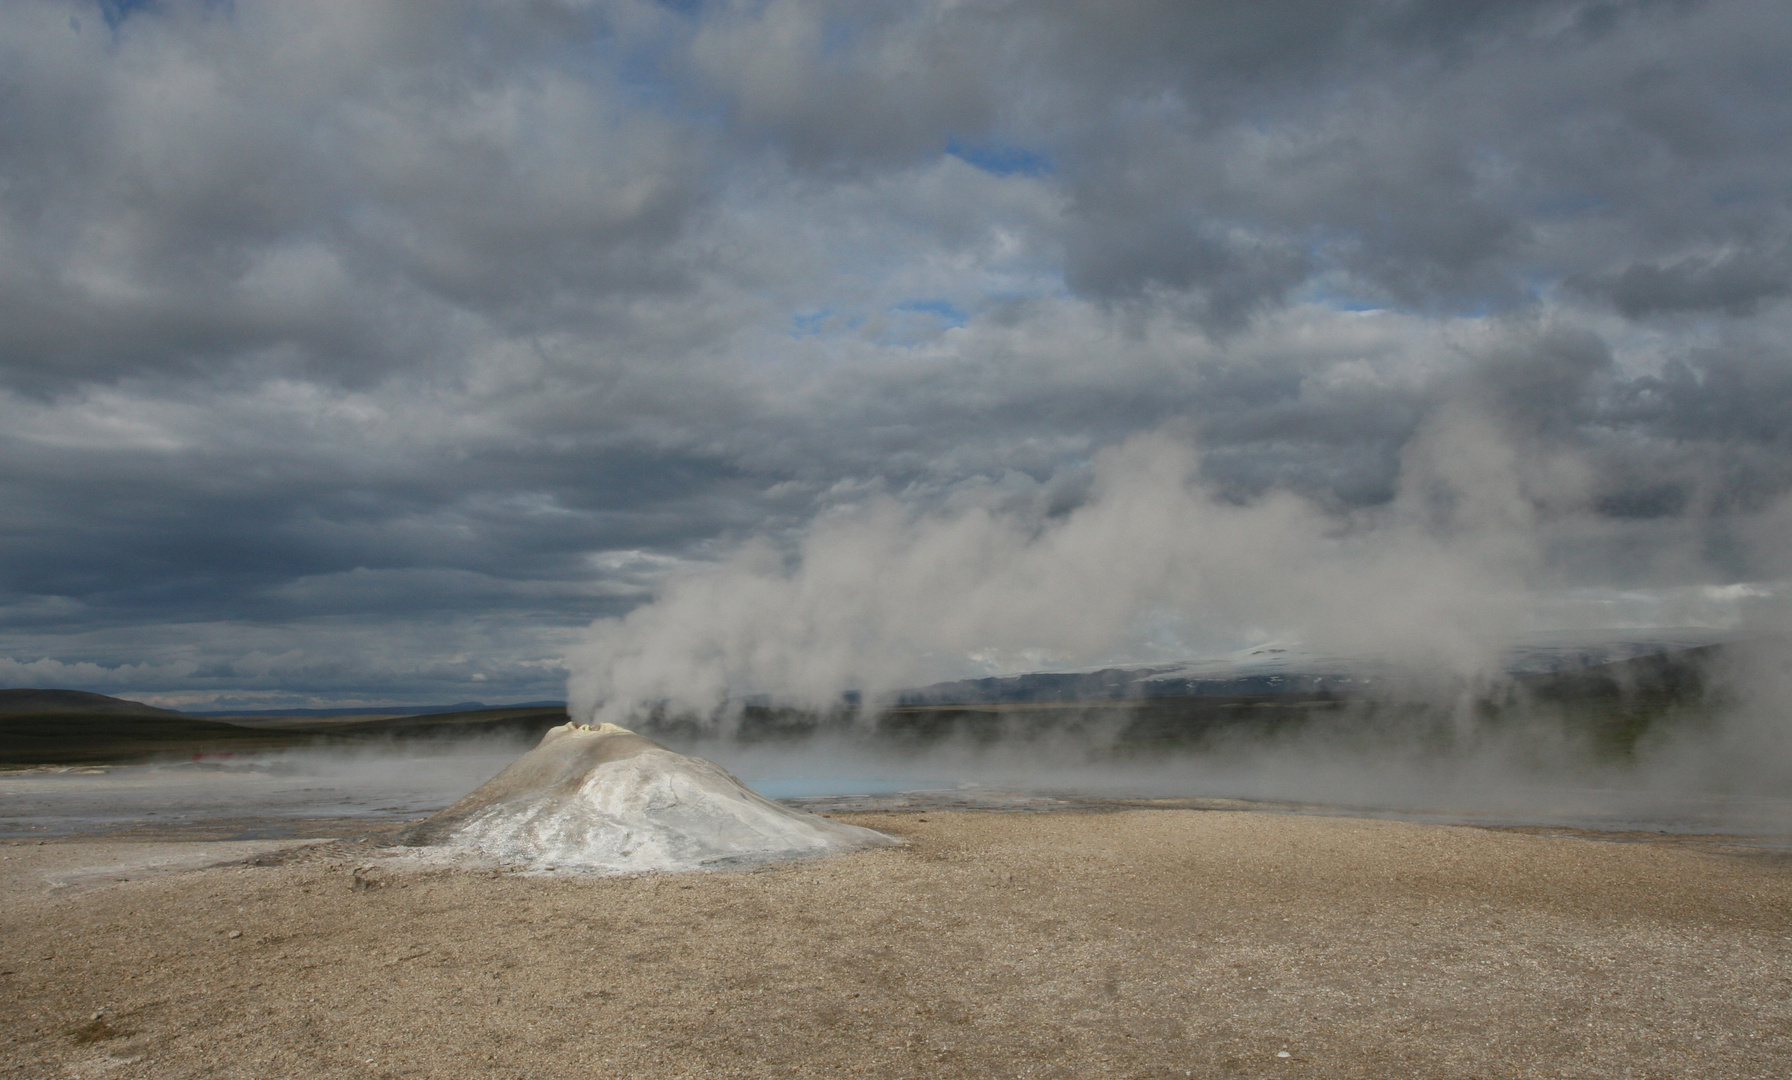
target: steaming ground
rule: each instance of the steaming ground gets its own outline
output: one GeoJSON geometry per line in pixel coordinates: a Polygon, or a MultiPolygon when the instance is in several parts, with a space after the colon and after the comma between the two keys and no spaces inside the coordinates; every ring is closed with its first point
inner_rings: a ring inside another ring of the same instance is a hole
{"type": "Polygon", "coordinates": [[[29,769],[0,774],[0,836],[41,837],[123,832],[202,835],[231,839],[315,835],[320,821],[345,830],[420,817],[446,806],[502,769],[528,747],[517,742],[476,740],[356,752],[301,750],[132,766],[29,769]]]}
{"type": "MultiPolygon", "coordinates": [[[[713,761],[758,792],[796,806],[838,810],[908,808],[1050,809],[1085,800],[1189,799],[1238,801],[1238,807],[1396,818],[1429,822],[1734,835],[1762,843],[1792,842],[1792,797],[1707,769],[1675,771],[1670,762],[1648,769],[1569,766],[1552,771],[1498,752],[1423,757],[1367,753],[1344,754],[1322,744],[1293,744],[1205,753],[1157,752],[1100,758],[1087,743],[1063,739],[981,746],[950,742],[919,750],[900,750],[849,737],[817,737],[799,741],[755,743],[716,739],[671,742],[674,748],[713,761]]],[[[529,747],[508,741],[439,742],[422,749],[341,752],[304,750],[145,766],[42,769],[0,773],[0,838],[125,834],[249,839],[347,834],[434,814],[496,775],[529,747]]]]}
{"type": "Polygon", "coordinates": [[[1792,843],[1792,798],[1782,794],[1694,787],[1679,775],[1617,768],[1528,775],[1496,758],[1435,758],[1405,761],[1331,757],[1297,751],[1211,755],[1160,753],[1099,762],[1086,761],[1080,749],[1055,748],[975,750],[950,746],[902,757],[845,748],[774,749],[714,743],[692,751],[722,764],[757,789],[798,805],[831,809],[935,808],[1042,809],[1084,801],[1185,800],[1229,802],[1233,808],[1379,817],[1442,823],[1580,828],[1588,830],[1734,834],[1769,843],[1792,843]]]}

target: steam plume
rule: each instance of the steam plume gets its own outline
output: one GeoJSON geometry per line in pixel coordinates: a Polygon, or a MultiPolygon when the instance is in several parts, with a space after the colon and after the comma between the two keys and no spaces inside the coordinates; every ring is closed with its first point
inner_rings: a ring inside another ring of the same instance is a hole
{"type": "Polygon", "coordinates": [[[892,497],[821,516],[787,557],[766,541],[749,542],[720,563],[670,578],[655,601],[620,619],[599,621],[569,660],[573,714],[621,722],[654,704],[706,716],[731,698],[757,693],[799,705],[826,707],[854,688],[873,700],[903,686],[967,675],[1182,657],[1273,636],[1297,637],[1311,650],[1396,659],[1415,668],[1470,675],[1491,666],[1526,613],[1527,592],[1538,573],[1536,510],[1513,451],[1490,421],[1472,411],[1445,411],[1409,445],[1401,494],[1388,506],[1339,512],[1285,491],[1238,503],[1224,498],[1200,478],[1198,454],[1186,441],[1160,431],[1096,454],[1088,498],[1064,513],[1045,504],[917,506],[892,497]]]}

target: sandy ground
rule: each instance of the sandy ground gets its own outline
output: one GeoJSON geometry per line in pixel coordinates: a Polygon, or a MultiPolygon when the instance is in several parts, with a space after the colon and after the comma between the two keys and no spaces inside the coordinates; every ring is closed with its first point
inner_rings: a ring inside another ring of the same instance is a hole
{"type": "Polygon", "coordinates": [[[181,844],[64,841],[0,847],[0,1077],[771,1077],[1785,1077],[1792,1074],[1792,861],[1783,855],[1687,844],[1606,842],[1454,827],[1278,814],[1139,809],[1119,812],[839,814],[910,839],[910,846],[752,872],[574,879],[399,869],[368,843],[181,844]]]}

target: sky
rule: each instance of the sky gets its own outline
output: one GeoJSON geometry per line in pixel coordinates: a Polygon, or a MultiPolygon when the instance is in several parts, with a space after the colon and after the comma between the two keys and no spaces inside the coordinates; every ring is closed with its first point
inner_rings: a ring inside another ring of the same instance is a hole
{"type": "Polygon", "coordinates": [[[1784,596],[1792,507],[1792,9],[1774,0],[1087,2],[335,2],[10,0],[0,23],[0,685],[73,687],[191,708],[535,700],[572,695],[582,706],[768,691],[812,696],[970,674],[1190,656],[1293,636],[1331,649],[1390,648],[1469,668],[1513,634],[1570,627],[1745,626],[1784,596]]]}

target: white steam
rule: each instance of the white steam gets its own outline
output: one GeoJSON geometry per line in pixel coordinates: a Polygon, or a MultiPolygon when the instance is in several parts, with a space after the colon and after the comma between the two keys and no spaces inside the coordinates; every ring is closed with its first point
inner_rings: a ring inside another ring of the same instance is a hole
{"type": "Polygon", "coordinates": [[[1069,512],[1053,512],[1044,497],[1019,506],[953,503],[925,508],[890,497],[817,518],[789,556],[763,541],[746,544],[720,563],[670,578],[654,601],[619,619],[601,620],[568,659],[573,716],[622,722],[650,707],[711,716],[726,701],[752,694],[822,708],[854,689],[873,699],[904,687],[971,675],[1183,658],[1274,637],[1297,638],[1308,650],[1397,660],[1417,669],[1464,675],[1488,669],[1525,619],[1541,570],[1538,515],[1572,499],[1573,470],[1518,451],[1482,413],[1439,409],[1408,445],[1398,497],[1386,506],[1345,512],[1281,491],[1242,503],[1225,499],[1200,478],[1197,454],[1187,442],[1164,433],[1139,436],[1095,456],[1089,496],[1069,512]]]}

